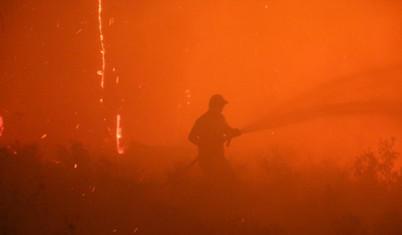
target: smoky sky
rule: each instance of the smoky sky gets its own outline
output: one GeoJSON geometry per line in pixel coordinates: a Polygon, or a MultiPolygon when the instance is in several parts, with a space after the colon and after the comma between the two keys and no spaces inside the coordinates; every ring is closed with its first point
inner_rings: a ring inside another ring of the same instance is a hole
{"type": "MultiPolygon", "coordinates": [[[[1,141],[38,141],[61,142],[76,139],[88,144],[113,145],[117,113],[121,114],[122,135],[125,144],[134,141],[149,144],[184,144],[193,122],[208,108],[208,99],[214,94],[222,94],[229,102],[224,112],[230,125],[242,128],[269,115],[277,107],[285,104],[288,111],[295,107],[321,105],[324,98],[333,102],[401,102],[400,68],[402,59],[402,3],[398,1],[124,1],[103,0],[102,20],[105,50],[105,88],[101,90],[99,71],[102,65],[99,39],[98,0],[72,1],[18,0],[0,2],[0,110],[4,123],[4,131],[1,141]]],[[[254,137],[264,139],[271,131],[254,137]]]]}

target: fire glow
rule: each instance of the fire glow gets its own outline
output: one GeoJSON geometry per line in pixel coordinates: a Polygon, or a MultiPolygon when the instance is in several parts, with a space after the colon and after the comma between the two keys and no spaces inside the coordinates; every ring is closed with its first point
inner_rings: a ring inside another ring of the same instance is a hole
{"type": "MultiPolygon", "coordinates": [[[[102,0],[98,0],[98,16],[99,32],[99,36],[101,48],[100,54],[101,53],[102,69],[97,71],[97,74],[101,76],[101,81],[100,86],[102,90],[104,89],[105,77],[106,65],[105,56],[105,52],[104,39],[102,23],[102,0]]],[[[124,153],[124,149],[121,145],[122,133],[122,129],[120,124],[120,120],[121,118],[120,114],[116,114],[116,147],[117,151],[120,155],[124,153]]],[[[116,84],[120,83],[119,82],[119,78],[120,77],[116,76],[116,84]]],[[[112,23],[112,20],[113,19],[109,20],[109,27],[112,23]]],[[[100,103],[103,103],[103,97],[100,98],[100,103]]],[[[115,71],[115,68],[113,68],[113,71],[115,71]]],[[[78,129],[78,126],[75,128],[78,129]]]]}
{"type": "Polygon", "coordinates": [[[116,119],[116,147],[117,151],[119,154],[123,154],[124,153],[124,149],[121,145],[122,133],[122,129],[120,124],[121,122],[121,118],[120,114],[117,114],[116,119]]]}
{"type": "Polygon", "coordinates": [[[3,134],[4,128],[3,118],[4,117],[0,116],[0,138],[3,134]]]}
{"type": "MultiPolygon", "coordinates": [[[[101,52],[102,64],[102,70],[100,70],[96,73],[101,76],[101,81],[100,85],[103,90],[104,86],[104,80],[106,64],[105,61],[105,49],[103,39],[104,39],[102,27],[102,0],[99,0],[98,3],[98,15],[99,29],[99,33],[101,49],[100,54],[101,52]]],[[[101,101],[102,103],[102,98],[101,101]]]]}

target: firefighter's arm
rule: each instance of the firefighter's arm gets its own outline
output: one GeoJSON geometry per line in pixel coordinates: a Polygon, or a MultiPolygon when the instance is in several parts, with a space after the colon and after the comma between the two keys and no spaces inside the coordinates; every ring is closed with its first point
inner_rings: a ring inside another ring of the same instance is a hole
{"type": "Polygon", "coordinates": [[[229,141],[233,138],[240,136],[241,136],[242,133],[241,133],[240,129],[236,128],[234,128],[229,132],[231,133],[226,133],[226,134],[223,139],[223,142],[229,141]]]}
{"type": "Polygon", "coordinates": [[[232,138],[235,137],[241,136],[242,134],[241,130],[238,128],[234,128],[231,130],[231,134],[232,138]]]}
{"type": "Polygon", "coordinates": [[[232,138],[240,136],[242,134],[240,130],[241,129],[236,128],[232,128],[230,131],[230,133],[226,134],[226,136],[224,138],[224,142],[226,142],[226,146],[229,147],[231,143],[232,138]]]}
{"type": "Polygon", "coordinates": [[[225,122],[225,132],[224,141],[222,142],[226,142],[226,146],[229,147],[231,143],[231,140],[232,138],[240,136],[242,134],[240,130],[241,129],[236,128],[232,128],[225,122]]]}
{"type": "Polygon", "coordinates": [[[241,133],[240,129],[236,128],[233,128],[228,125],[226,121],[227,120],[224,120],[225,126],[225,133],[226,137],[224,138],[228,138],[225,141],[235,137],[241,136],[242,133],[241,133]]]}

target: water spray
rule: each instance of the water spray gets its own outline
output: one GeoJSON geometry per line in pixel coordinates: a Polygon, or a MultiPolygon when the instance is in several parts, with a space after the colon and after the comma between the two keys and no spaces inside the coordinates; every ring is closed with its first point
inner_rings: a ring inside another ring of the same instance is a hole
{"type": "Polygon", "coordinates": [[[324,117],[337,116],[355,114],[362,114],[394,116],[398,117],[402,116],[402,102],[387,102],[373,101],[369,102],[363,101],[354,102],[331,104],[322,105],[296,110],[290,112],[277,115],[273,115],[262,119],[247,126],[241,129],[242,133],[247,133],[271,129],[287,125],[324,117]]]}
{"type": "Polygon", "coordinates": [[[367,71],[359,74],[355,74],[335,79],[308,90],[280,106],[271,110],[270,115],[244,127],[241,130],[243,134],[253,132],[276,128],[287,125],[324,117],[347,115],[378,115],[394,117],[402,117],[402,95],[402,86],[399,75],[402,69],[402,65],[394,65],[386,68],[367,71]],[[361,99],[347,99],[340,97],[344,94],[363,94],[361,99]],[[395,97],[391,98],[386,98],[392,91],[395,97]],[[368,98],[366,92],[371,92],[368,98]],[[381,88],[384,94],[380,94],[381,88]],[[393,74],[393,76],[388,75],[393,74]]]}

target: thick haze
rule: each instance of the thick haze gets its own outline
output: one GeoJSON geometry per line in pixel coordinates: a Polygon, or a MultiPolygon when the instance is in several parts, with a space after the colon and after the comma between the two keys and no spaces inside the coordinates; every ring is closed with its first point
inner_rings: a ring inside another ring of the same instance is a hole
{"type": "MultiPolygon", "coordinates": [[[[60,143],[75,139],[90,145],[113,145],[117,113],[121,114],[123,141],[125,145],[133,141],[155,145],[187,145],[187,135],[196,118],[206,111],[209,97],[220,92],[229,102],[223,113],[231,126],[242,128],[279,112],[288,113],[295,109],[330,103],[370,102],[374,105],[402,103],[402,1],[155,1],[103,0],[102,21],[106,56],[105,90],[100,89],[100,77],[97,72],[102,66],[98,25],[98,1],[9,0],[0,2],[0,114],[3,118],[4,131],[0,141],[8,143],[17,139],[23,142],[39,141],[53,143],[60,143]],[[103,96],[104,106],[98,101],[103,96]],[[114,83],[119,76],[119,84],[114,83]]],[[[314,152],[332,151],[342,145],[346,149],[355,147],[360,150],[377,142],[379,138],[401,137],[401,114],[390,107],[387,112],[350,112],[341,116],[321,117],[290,125],[246,135],[233,142],[234,150],[253,148],[270,144],[288,145],[314,152]]]]}

